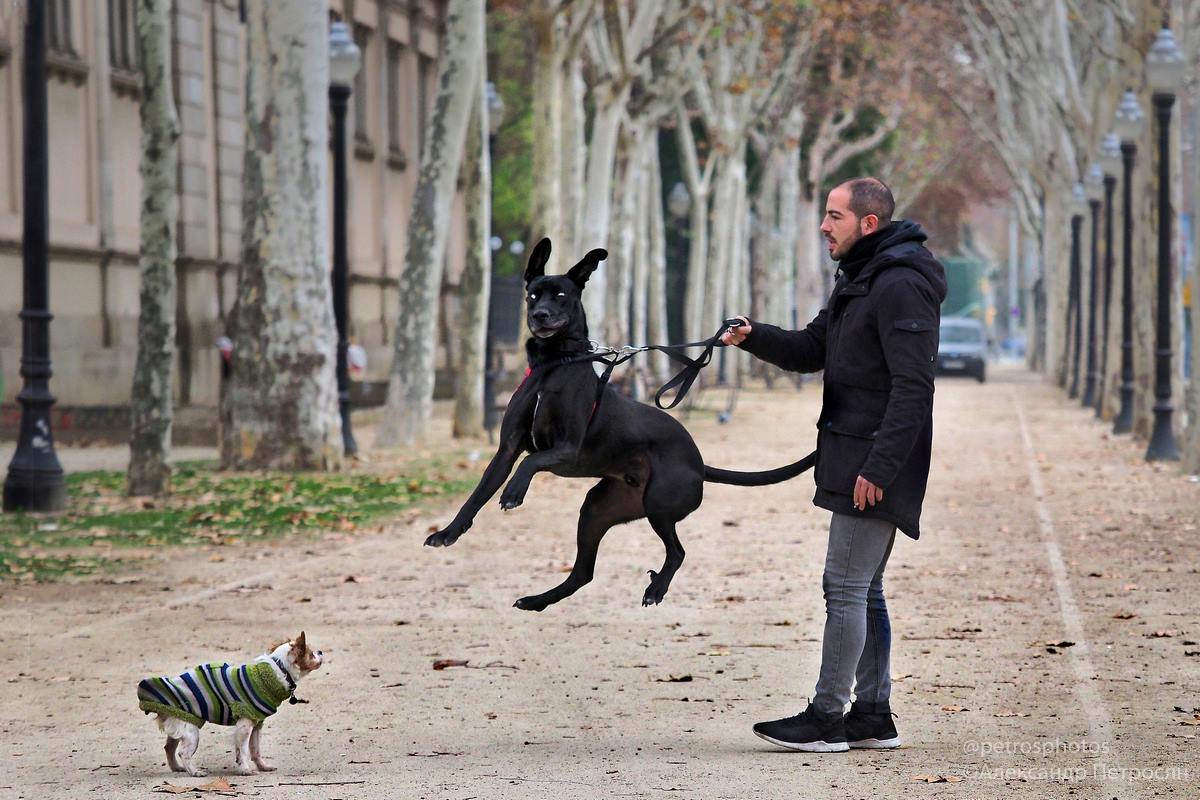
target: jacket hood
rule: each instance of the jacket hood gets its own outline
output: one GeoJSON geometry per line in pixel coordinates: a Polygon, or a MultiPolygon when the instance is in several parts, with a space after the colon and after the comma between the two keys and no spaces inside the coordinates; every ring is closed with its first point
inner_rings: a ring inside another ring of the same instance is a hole
{"type": "Polygon", "coordinates": [[[928,237],[919,224],[909,220],[899,220],[872,235],[879,237],[873,254],[855,277],[854,281],[867,279],[884,269],[897,264],[916,270],[928,281],[936,293],[940,304],[947,297],[948,285],[943,266],[924,245],[928,237]]]}

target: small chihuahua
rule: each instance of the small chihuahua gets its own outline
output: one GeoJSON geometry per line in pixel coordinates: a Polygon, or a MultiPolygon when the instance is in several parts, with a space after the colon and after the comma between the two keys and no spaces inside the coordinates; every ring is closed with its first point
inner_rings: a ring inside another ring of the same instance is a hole
{"type": "Polygon", "coordinates": [[[167,736],[165,750],[169,769],[198,777],[207,774],[191,762],[199,743],[200,728],[207,722],[234,726],[234,749],[238,772],[243,775],[276,769],[262,757],[260,742],[262,724],[286,699],[291,703],[305,702],[294,697],[297,681],[322,666],[323,655],[320,650],[314,651],[306,643],[305,632],[297,638],[274,645],[270,651],[246,665],[212,664],[200,665],[179,675],[147,678],[138,684],[139,707],[146,713],[156,713],[159,727],[167,736]]]}

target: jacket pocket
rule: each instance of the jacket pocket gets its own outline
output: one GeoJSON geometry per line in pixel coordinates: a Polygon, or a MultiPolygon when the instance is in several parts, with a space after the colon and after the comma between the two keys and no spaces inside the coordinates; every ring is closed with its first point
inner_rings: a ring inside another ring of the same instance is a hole
{"type": "Polygon", "coordinates": [[[828,491],[843,494],[852,494],[858,477],[874,445],[875,425],[864,424],[861,420],[841,422],[831,421],[821,423],[817,439],[817,461],[814,473],[815,482],[819,487],[828,491]]]}

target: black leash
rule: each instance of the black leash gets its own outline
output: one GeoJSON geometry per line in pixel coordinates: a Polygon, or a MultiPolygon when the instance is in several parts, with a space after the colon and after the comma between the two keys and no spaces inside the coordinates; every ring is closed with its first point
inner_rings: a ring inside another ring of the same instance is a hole
{"type": "Polygon", "coordinates": [[[603,362],[606,366],[599,378],[592,410],[588,419],[589,425],[598,410],[605,389],[614,369],[640,353],[655,350],[662,352],[674,361],[683,364],[683,368],[656,392],[654,400],[657,407],[664,410],[672,409],[682,401],[696,380],[701,370],[711,362],[715,348],[724,345],[720,340],[723,333],[744,323],[740,318],[726,319],[714,335],[705,340],[675,345],[649,345],[624,347],[619,350],[610,349],[606,352],[592,351],[566,356],[527,368],[521,384],[535,371],[582,362],[603,362]],[[696,347],[704,347],[703,352],[696,358],[689,357],[684,351],[696,347]],[[674,388],[675,395],[669,404],[663,406],[663,396],[674,388]]]}

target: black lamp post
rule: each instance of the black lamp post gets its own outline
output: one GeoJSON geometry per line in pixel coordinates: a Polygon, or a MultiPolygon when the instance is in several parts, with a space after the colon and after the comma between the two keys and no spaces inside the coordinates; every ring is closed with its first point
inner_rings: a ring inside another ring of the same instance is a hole
{"type": "Polygon", "coordinates": [[[1081,232],[1084,214],[1087,208],[1087,199],[1082,183],[1076,183],[1073,188],[1071,206],[1071,244],[1068,293],[1068,323],[1071,327],[1068,340],[1070,350],[1069,354],[1072,372],[1068,392],[1070,399],[1078,396],[1079,390],[1081,346],[1082,340],[1081,288],[1081,232]]]}
{"type": "MultiPolygon", "coordinates": [[[[502,367],[495,349],[495,336],[491,329],[492,315],[490,305],[496,301],[496,291],[489,292],[488,331],[485,347],[484,398],[484,426],[490,442],[494,440],[494,432],[500,418],[500,410],[496,402],[496,382],[502,372],[502,367]]],[[[488,146],[489,160],[494,162],[495,140],[504,119],[505,105],[493,82],[488,80],[485,87],[488,118],[488,146]]],[[[489,245],[493,254],[492,261],[495,265],[495,256],[502,246],[502,240],[494,235],[490,238],[489,245]]],[[[496,172],[493,166],[492,175],[496,172]]]]}
{"type": "Polygon", "coordinates": [[[1127,90],[1117,110],[1115,123],[1121,142],[1120,146],[1123,169],[1123,212],[1122,319],[1120,409],[1114,421],[1113,432],[1118,435],[1132,431],[1133,413],[1133,349],[1132,336],[1133,290],[1132,269],[1133,235],[1132,181],[1137,138],[1143,124],[1143,114],[1133,90],[1127,90]]]}
{"type": "Polygon", "coordinates": [[[35,2],[26,4],[23,70],[24,96],[23,145],[24,152],[23,193],[24,210],[22,247],[23,259],[22,354],[20,371],[25,383],[17,398],[22,408],[17,446],[9,467],[3,490],[3,510],[8,511],[52,511],[64,508],[67,497],[63,471],[53,445],[50,410],[55,400],[49,389],[51,370],[49,330],[52,317],[49,311],[48,250],[48,173],[46,51],[46,3],[35,2]]]}
{"type": "Polygon", "coordinates": [[[1099,237],[1099,212],[1102,200],[1103,184],[1103,173],[1098,165],[1094,164],[1090,167],[1087,177],[1086,188],[1091,217],[1091,252],[1089,277],[1086,370],[1085,387],[1082,399],[1083,407],[1091,407],[1095,401],[1097,370],[1096,331],[1097,291],[1099,280],[1099,259],[1098,255],[1099,237]]]}
{"type": "Polygon", "coordinates": [[[1096,417],[1102,417],[1106,392],[1107,365],[1109,349],[1108,345],[1110,329],[1110,311],[1114,263],[1113,246],[1113,200],[1116,183],[1116,172],[1120,165],[1120,144],[1116,133],[1108,133],[1102,143],[1101,161],[1105,201],[1104,235],[1105,239],[1102,308],[1101,315],[1102,323],[1095,409],[1096,417]]]}
{"type": "Polygon", "coordinates": [[[332,22],[330,29],[330,107],[333,118],[332,135],[333,163],[333,217],[332,222],[333,244],[331,281],[337,340],[336,368],[339,409],[341,418],[344,455],[348,457],[357,454],[357,446],[352,430],[349,393],[350,387],[348,357],[348,282],[346,116],[355,76],[360,66],[361,54],[344,22],[332,22]]]}
{"type": "Polygon", "coordinates": [[[1171,111],[1175,98],[1175,89],[1182,83],[1186,65],[1169,28],[1164,24],[1147,56],[1147,78],[1153,91],[1152,100],[1159,125],[1157,315],[1155,359],[1155,395],[1153,431],[1146,455],[1147,460],[1179,460],[1180,454],[1174,434],[1172,420],[1173,415],[1171,370],[1172,312],[1171,242],[1172,212],[1170,198],[1169,129],[1171,111]]]}

